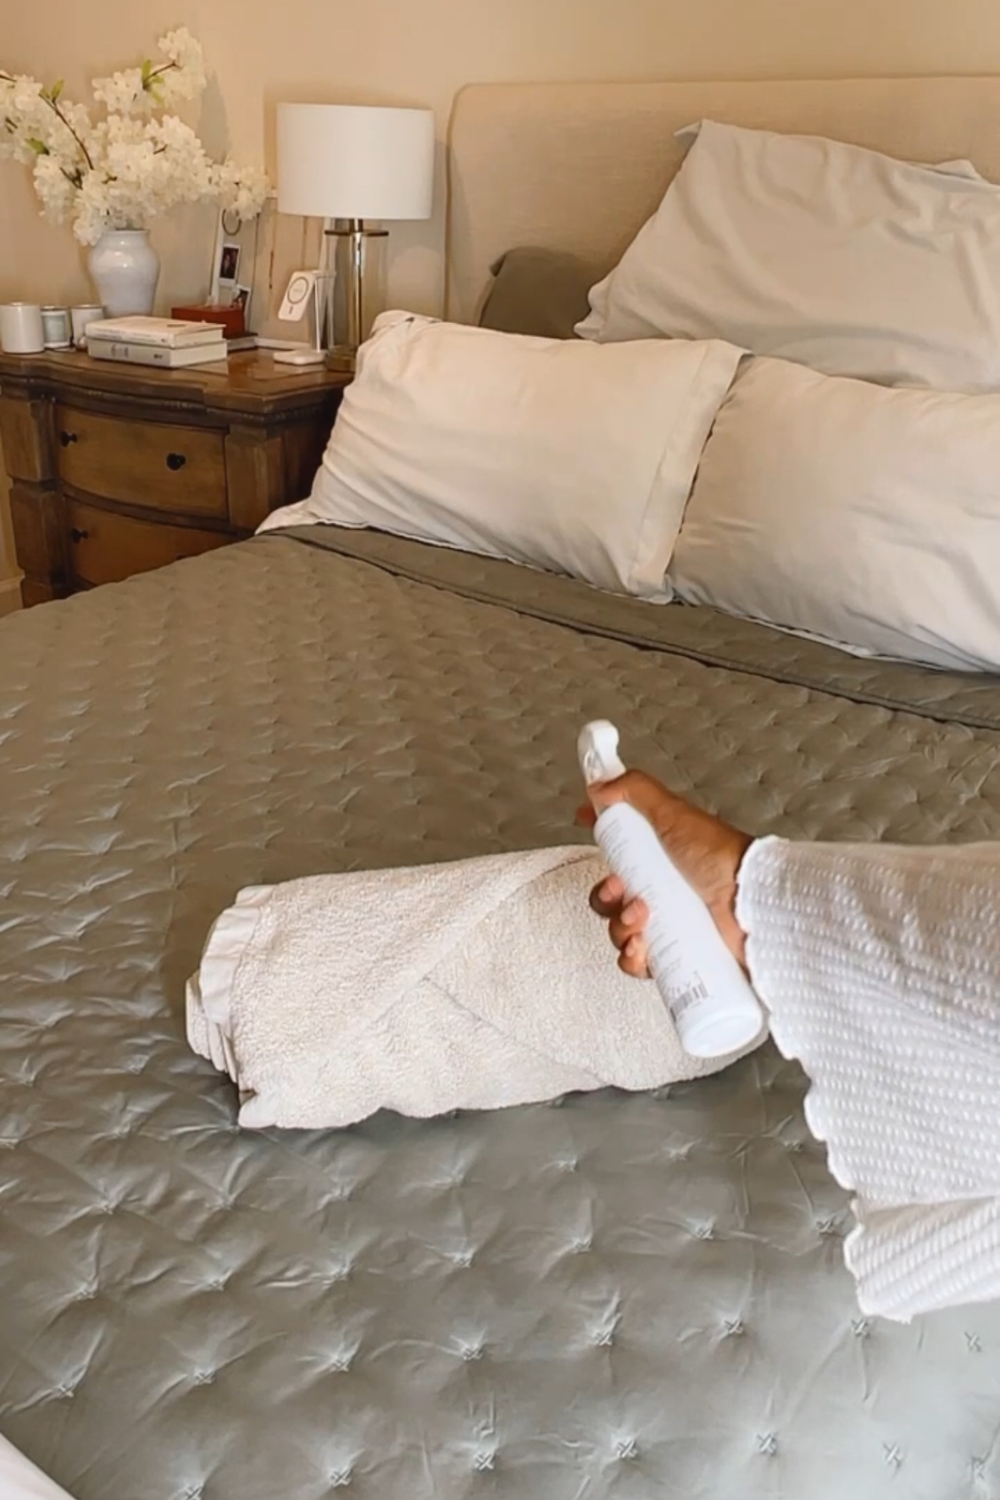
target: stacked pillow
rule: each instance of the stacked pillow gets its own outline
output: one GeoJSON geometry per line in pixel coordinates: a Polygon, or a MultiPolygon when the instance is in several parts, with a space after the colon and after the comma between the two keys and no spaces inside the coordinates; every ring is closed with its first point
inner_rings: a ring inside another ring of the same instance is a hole
{"type": "Polygon", "coordinates": [[[612,273],[590,292],[591,313],[576,330],[590,340],[724,337],[763,357],[747,362],[719,414],[703,457],[668,574],[677,596],[827,640],[857,652],[900,657],[958,669],[1000,669],[1000,239],[1000,191],[963,162],[931,167],[899,162],[852,145],[705,123],[686,132],[692,148],[660,206],[612,273]]]}
{"type": "Polygon", "coordinates": [[[312,522],[367,527],[576,576],[600,588],[662,603],[669,595],[666,572],[707,434],[741,360],[741,350],[725,342],[647,340],[606,345],[505,334],[393,311],[382,315],[359,357],[356,378],[347,389],[309,501],[272,513],[262,528],[312,522]]]}
{"type": "Polygon", "coordinates": [[[829,377],[789,362],[764,358],[750,362],[722,407],[708,441],[668,573],[678,597],[821,638],[855,652],[907,659],[958,670],[1000,669],[1000,394],[970,395],[880,387],[858,380],[829,377]]]}
{"type": "Polygon", "coordinates": [[[707,122],[679,133],[692,145],[658,210],[639,233],[613,272],[590,291],[591,314],[576,328],[581,336],[601,342],[649,337],[724,338],[754,353],[798,361],[824,373],[951,391],[982,391],[1000,388],[1000,191],[963,162],[930,167],[893,160],[877,152],[815,137],[781,135],[707,122]]]}

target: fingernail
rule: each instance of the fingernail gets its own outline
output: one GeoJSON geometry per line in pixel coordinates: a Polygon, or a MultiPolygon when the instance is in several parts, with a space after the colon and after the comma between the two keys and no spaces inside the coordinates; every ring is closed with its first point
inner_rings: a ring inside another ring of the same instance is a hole
{"type": "Polygon", "coordinates": [[[623,908],[621,915],[622,920],[626,925],[630,925],[636,921],[638,917],[638,911],[637,907],[634,903],[630,903],[623,908]]]}
{"type": "Polygon", "coordinates": [[[634,937],[628,939],[623,950],[626,957],[630,959],[636,956],[638,948],[638,940],[634,937]]]}

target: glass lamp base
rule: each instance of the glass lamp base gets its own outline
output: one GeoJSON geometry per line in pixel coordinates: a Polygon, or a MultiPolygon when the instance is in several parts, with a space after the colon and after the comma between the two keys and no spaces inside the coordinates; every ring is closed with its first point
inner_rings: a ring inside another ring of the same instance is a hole
{"type": "Polygon", "coordinates": [[[325,231],[333,241],[335,270],[334,349],[355,351],[370,334],[371,326],[382,306],[382,288],[384,280],[384,247],[388,231],[369,227],[363,220],[337,221],[339,226],[325,231]]]}

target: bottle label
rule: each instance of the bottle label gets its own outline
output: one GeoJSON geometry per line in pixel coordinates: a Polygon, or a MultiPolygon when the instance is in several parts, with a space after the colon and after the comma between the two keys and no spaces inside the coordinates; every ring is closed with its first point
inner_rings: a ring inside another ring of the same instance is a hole
{"type": "Polygon", "coordinates": [[[669,1003],[670,1007],[675,1019],[679,1019],[692,1007],[710,999],[709,991],[700,975],[695,975],[684,989],[676,993],[671,993],[669,1003]]]}

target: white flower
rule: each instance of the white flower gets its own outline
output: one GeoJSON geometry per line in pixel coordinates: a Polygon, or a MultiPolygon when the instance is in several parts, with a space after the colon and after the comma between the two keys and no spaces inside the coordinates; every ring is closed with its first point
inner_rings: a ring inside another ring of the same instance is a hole
{"type": "Polygon", "coordinates": [[[36,157],[33,173],[34,186],[43,206],[43,212],[46,218],[55,223],[63,223],[73,210],[78,196],[78,188],[60,165],[56,157],[48,154],[36,157]]]}
{"type": "Polygon", "coordinates": [[[180,27],[162,36],[158,42],[158,49],[167,59],[193,75],[200,73],[204,76],[204,56],[201,44],[186,27],[180,27]]]}
{"type": "Polygon", "coordinates": [[[92,80],[92,90],[96,99],[105,105],[108,111],[128,115],[138,107],[149,107],[149,97],[144,89],[142,68],[132,68],[92,80]]]}
{"type": "Polygon", "coordinates": [[[229,157],[213,167],[214,194],[223,209],[234,210],[242,221],[250,221],[261,212],[269,191],[268,179],[261,168],[240,166],[229,157]]]}
{"type": "Polygon", "coordinates": [[[169,107],[180,102],[198,97],[206,87],[207,79],[202,46],[187,28],[179,28],[159,38],[158,49],[167,61],[168,66],[159,71],[154,83],[162,107],[169,107]]]}
{"type": "Polygon", "coordinates": [[[24,163],[33,163],[37,155],[37,147],[32,142],[46,145],[50,122],[50,112],[41,97],[42,91],[40,83],[27,78],[0,74],[0,120],[4,128],[0,132],[0,155],[11,156],[24,163]]]}
{"type": "Polygon", "coordinates": [[[97,173],[89,173],[76,197],[73,227],[75,236],[82,244],[94,245],[105,230],[115,223],[106,183],[97,173]]]}
{"type": "Polygon", "coordinates": [[[36,80],[0,72],[0,157],[12,157],[32,167],[35,188],[46,216],[58,221],[71,216],[76,237],[83,243],[94,243],[106,228],[139,228],[180,203],[211,199],[249,219],[261,210],[269,188],[261,169],[240,167],[230,159],[213,162],[193,129],[169,109],[179,102],[196,98],[207,84],[202,46],[186,27],[162,35],[157,47],[163,61],[150,61],[93,80],[93,94],[106,113],[96,123],[87,107],[64,98],[60,84],[46,91],[36,80]]]}
{"type": "Polygon", "coordinates": [[[22,119],[28,126],[43,130],[48,119],[48,111],[42,99],[42,86],[36,81],[23,76],[13,78],[9,106],[9,112],[13,117],[22,119]]]}
{"type": "Polygon", "coordinates": [[[207,79],[201,45],[186,28],[180,28],[161,37],[157,45],[163,61],[146,61],[140,66],[119,71],[92,81],[92,89],[96,99],[105,105],[109,112],[128,115],[134,113],[147,114],[199,96],[206,86],[207,79]]]}

